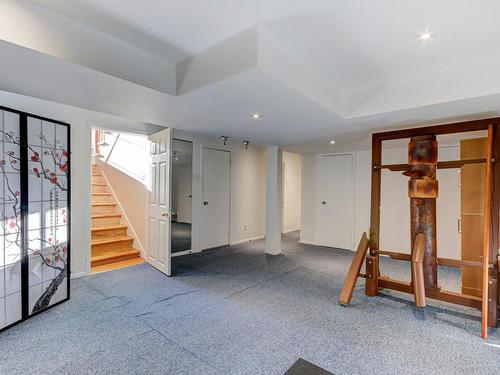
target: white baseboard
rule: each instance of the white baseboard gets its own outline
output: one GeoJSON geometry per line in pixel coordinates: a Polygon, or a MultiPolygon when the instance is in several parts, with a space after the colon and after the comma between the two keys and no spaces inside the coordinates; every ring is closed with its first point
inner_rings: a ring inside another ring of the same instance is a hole
{"type": "Polygon", "coordinates": [[[253,241],[260,240],[264,239],[266,237],[262,236],[256,236],[258,237],[249,238],[241,240],[234,241],[230,242],[230,244],[231,246],[240,244],[253,241]]]}
{"type": "Polygon", "coordinates": [[[307,240],[301,240],[303,239],[299,240],[299,243],[308,245],[319,246],[324,246],[316,242],[307,240]]]}
{"type": "Polygon", "coordinates": [[[80,272],[78,273],[71,273],[71,279],[74,279],[79,278],[85,276],[87,276],[88,273],[86,272],[80,272]]]}
{"type": "Polygon", "coordinates": [[[301,244],[317,246],[322,247],[334,249],[346,250],[353,251],[354,253],[354,249],[346,249],[338,248],[330,246],[329,246],[312,241],[304,240],[300,240],[299,243],[301,244]]]}
{"type": "Polygon", "coordinates": [[[171,255],[172,258],[181,256],[186,255],[197,253],[199,253],[203,251],[201,250],[187,250],[185,251],[184,251],[173,253],[171,255]]]}
{"type": "Polygon", "coordinates": [[[294,228],[292,229],[286,230],[281,233],[285,234],[293,232],[298,231],[301,229],[299,228],[294,228]]]}

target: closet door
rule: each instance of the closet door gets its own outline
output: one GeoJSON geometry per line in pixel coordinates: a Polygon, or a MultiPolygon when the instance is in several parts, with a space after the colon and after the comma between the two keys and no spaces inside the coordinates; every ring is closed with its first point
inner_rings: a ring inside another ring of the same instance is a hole
{"type": "Polygon", "coordinates": [[[202,183],[201,222],[202,223],[199,227],[201,243],[203,249],[214,248],[229,245],[230,239],[230,166],[231,155],[229,151],[220,150],[203,147],[202,172],[202,183]]]}
{"type": "Polygon", "coordinates": [[[353,216],[354,212],[353,195],[353,157],[349,154],[344,154],[340,155],[328,155],[320,156],[319,163],[319,168],[318,201],[316,204],[319,221],[317,227],[317,236],[319,245],[352,250],[353,246],[353,216]]]}
{"type": "Polygon", "coordinates": [[[22,284],[21,280],[22,246],[22,233],[23,229],[20,210],[21,194],[21,183],[20,162],[21,158],[20,141],[20,115],[6,110],[0,110],[0,131],[1,135],[0,144],[0,166],[2,177],[0,184],[1,231],[0,236],[0,329],[10,325],[22,319],[22,284]]]}

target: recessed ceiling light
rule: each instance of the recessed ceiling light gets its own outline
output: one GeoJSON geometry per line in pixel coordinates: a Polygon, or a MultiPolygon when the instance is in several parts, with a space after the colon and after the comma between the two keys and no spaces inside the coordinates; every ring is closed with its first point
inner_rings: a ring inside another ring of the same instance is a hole
{"type": "Polygon", "coordinates": [[[331,140],[330,143],[332,145],[336,144],[335,143],[335,140],[331,140]]]}
{"type": "Polygon", "coordinates": [[[259,120],[263,117],[262,116],[260,113],[256,112],[255,112],[251,114],[252,119],[255,120],[259,120]]]}
{"type": "Polygon", "coordinates": [[[418,36],[418,40],[425,42],[431,40],[433,36],[433,34],[431,31],[427,30],[419,32],[418,36]]]}

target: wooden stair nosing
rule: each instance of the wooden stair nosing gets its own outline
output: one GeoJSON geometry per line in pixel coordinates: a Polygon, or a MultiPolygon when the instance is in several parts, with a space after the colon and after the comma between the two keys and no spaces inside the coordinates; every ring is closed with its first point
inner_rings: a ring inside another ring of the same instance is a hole
{"type": "Polygon", "coordinates": [[[94,207],[101,206],[116,206],[116,203],[106,202],[100,202],[96,203],[94,203],[90,204],[94,207]]]}
{"type": "Polygon", "coordinates": [[[116,217],[121,217],[122,215],[118,213],[110,213],[108,214],[95,214],[91,215],[91,219],[109,218],[116,217]]]}
{"type": "Polygon", "coordinates": [[[136,257],[124,260],[112,262],[113,263],[107,263],[100,265],[92,266],[91,269],[91,273],[94,274],[108,271],[118,269],[124,268],[144,263],[145,261],[142,257],[138,256],[140,257],[136,257]]]}
{"type": "Polygon", "coordinates": [[[109,230],[120,229],[128,229],[128,226],[120,224],[116,224],[118,225],[111,225],[100,227],[92,227],[91,230],[93,232],[97,232],[109,230]]]}
{"type": "Polygon", "coordinates": [[[94,197],[94,195],[97,196],[111,196],[111,193],[107,192],[100,192],[94,193],[95,192],[91,193],[94,197]]]}
{"type": "Polygon", "coordinates": [[[91,246],[99,245],[114,244],[121,242],[126,242],[135,240],[133,239],[135,238],[128,236],[109,236],[111,237],[106,237],[98,239],[92,239],[91,242],[91,246]]]}
{"type": "Polygon", "coordinates": [[[113,258],[123,256],[139,255],[140,251],[139,250],[132,247],[124,247],[126,248],[112,250],[112,251],[100,253],[101,254],[91,256],[91,262],[100,260],[113,258]]]}
{"type": "Polygon", "coordinates": [[[140,258],[140,251],[132,247],[129,248],[118,249],[111,251],[92,256],[91,259],[91,266],[97,266],[105,264],[110,264],[118,262],[129,259],[140,258]]]}

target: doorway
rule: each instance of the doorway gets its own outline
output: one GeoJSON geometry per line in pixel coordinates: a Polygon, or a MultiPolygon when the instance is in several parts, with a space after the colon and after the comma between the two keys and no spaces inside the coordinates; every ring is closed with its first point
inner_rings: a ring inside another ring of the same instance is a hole
{"type": "Polygon", "coordinates": [[[318,201],[316,204],[319,220],[317,227],[317,237],[321,245],[331,247],[345,249],[353,249],[353,177],[353,154],[340,154],[338,155],[321,155],[319,162],[318,201]]]}
{"type": "Polygon", "coordinates": [[[171,226],[171,250],[173,254],[192,249],[192,170],[193,148],[192,142],[178,139],[172,139],[172,190],[171,195],[172,203],[171,226]]]}
{"type": "Polygon", "coordinates": [[[230,173],[231,153],[228,151],[204,147],[202,150],[202,198],[200,214],[202,226],[199,227],[200,236],[203,240],[203,248],[206,249],[219,247],[229,245],[230,241],[230,173]]]}

